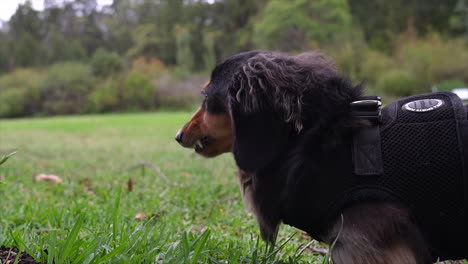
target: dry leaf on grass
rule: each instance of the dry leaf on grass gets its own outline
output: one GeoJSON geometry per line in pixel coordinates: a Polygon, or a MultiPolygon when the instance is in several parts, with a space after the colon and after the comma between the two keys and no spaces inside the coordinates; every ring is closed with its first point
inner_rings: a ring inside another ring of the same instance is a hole
{"type": "Polygon", "coordinates": [[[79,181],[80,184],[85,186],[86,188],[86,193],[89,194],[94,194],[92,186],[92,180],[89,178],[85,178],[79,181]]]}
{"type": "Polygon", "coordinates": [[[137,213],[134,217],[135,220],[143,220],[143,219],[147,218],[148,215],[144,213],[137,213]]]}
{"type": "Polygon", "coordinates": [[[157,218],[161,216],[164,212],[163,210],[162,212],[149,214],[143,213],[137,213],[134,217],[135,220],[143,220],[149,218],[157,218]]]}
{"type": "Polygon", "coordinates": [[[128,182],[127,183],[127,192],[131,192],[133,189],[133,182],[132,178],[129,178],[128,182]]]}
{"type": "Polygon", "coordinates": [[[85,178],[81,180],[80,179],[79,183],[85,186],[90,189],[91,189],[92,185],[92,182],[90,178],[85,178]]]}
{"type": "Polygon", "coordinates": [[[34,178],[39,181],[43,181],[59,183],[63,183],[63,181],[59,176],[51,174],[37,174],[39,175],[35,175],[34,178]]]}

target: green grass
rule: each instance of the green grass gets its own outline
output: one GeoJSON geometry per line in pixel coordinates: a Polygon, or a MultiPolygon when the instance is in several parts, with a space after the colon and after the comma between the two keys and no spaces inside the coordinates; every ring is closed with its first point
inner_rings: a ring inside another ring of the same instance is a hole
{"type": "Polygon", "coordinates": [[[299,231],[289,227],[282,227],[277,247],[269,250],[259,238],[259,233],[254,217],[247,213],[242,202],[235,172],[234,162],[231,154],[226,154],[214,159],[205,159],[195,155],[193,151],[181,148],[173,139],[175,133],[189,117],[191,113],[149,113],[143,114],[102,115],[11,120],[0,120],[0,156],[17,150],[17,153],[0,166],[0,245],[15,246],[26,251],[44,263],[322,263],[323,258],[308,251],[298,254],[309,239],[299,231]],[[33,176],[40,173],[59,175],[64,180],[63,184],[36,181],[33,176]],[[152,164],[165,175],[147,168],[128,169],[143,162],[152,164]],[[142,220],[133,219],[138,212],[153,216],[142,220]],[[130,178],[133,182],[133,189],[129,193],[127,185],[130,178]]]}

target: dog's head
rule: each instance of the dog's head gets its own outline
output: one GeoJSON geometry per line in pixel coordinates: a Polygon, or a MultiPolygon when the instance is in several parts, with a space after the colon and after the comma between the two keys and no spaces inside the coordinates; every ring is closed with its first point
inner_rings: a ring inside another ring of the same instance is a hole
{"type": "Polygon", "coordinates": [[[274,161],[286,146],[288,141],[299,134],[321,126],[325,122],[330,122],[333,117],[330,112],[343,111],[344,106],[351,95],[340,91],[340,87],[347,81],[337,71],[329,59],[318,53],[305,53],[295,56],[291,56],[268,51],[251,51],[232,56],[219,65],[213,70],[210,80],[201,92],[206,96],[202,104],[189,121],[176,135],[176,139],[182,146],[195,149],[198,154],[207,157],[213,157],[228,152],[233,152],[237,164],[243,171],[254,172],[274,161]]]}

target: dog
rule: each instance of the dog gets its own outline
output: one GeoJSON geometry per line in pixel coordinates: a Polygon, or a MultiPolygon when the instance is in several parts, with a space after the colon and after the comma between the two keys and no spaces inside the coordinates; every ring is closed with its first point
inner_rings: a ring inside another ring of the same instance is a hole
{"type": "Polygon", "coordinates": [[[393,103],[381,110],[379,98],[363,96],[363,85],[353,85],[348,78],[337,70],[331,59],[317,52],[308,52],[293,56],[271,51],[249,51],[234,55],[215,67],[202,93],[205,97],[201,106],[177,133],[175,139],[184,147],[194,149],[199,155],[210,158],[232,151],[237,167],[242,193],[247,205],[255,214],[263,240],[274,244],[280,223],[285,223],[307,232],[315,239],[331,244],[331,260],[336,264],[389,263],[432,263],[438,260],[468,258],[467,182],[464,153],[468,151],[468,129],[462,130],[466,124],[466,109],[448,93],[407,98],[393,103]],[[449,138],[450,143],[431,143],[434,138],[449,138]],[[433,113],[435,117],[428,121],[429,113],[433,113]],[[448,127],[453,125],[455,132],[450,132],[448,127]],[[464,110],[453,114],[455,108],[464,110]],[[428,184],[434,178],[434,184],[428,184]]]}

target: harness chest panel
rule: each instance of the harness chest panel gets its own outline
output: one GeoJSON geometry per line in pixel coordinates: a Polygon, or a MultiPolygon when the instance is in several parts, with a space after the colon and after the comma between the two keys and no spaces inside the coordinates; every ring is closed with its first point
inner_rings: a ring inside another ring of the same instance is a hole
{"type": "Polygon", "coordinates": [[[450,93],[435,93],[410,97],[394,102],[382,110],[381,141],[384,174],[378,176],[378,185],[372,188],[381,189],[409,207],[414,214],[415,221],[427,236],[429,242],[436,254],[441,255],[457,255],[466,252],[468,247],[467,233],[468,227],[466,192],[467,192],[467,179],[464,167],[466,161],[464,157],[464,148],[468,143],[463,135],[466,124],[466,111],[458,97],[450,93]]]}
{"type": "Polygon", "coordinates": [[[394,102],[382,109],[379,130],[382,168],[372,173],[356,175],[353,163],[353,143],[351,138],[347,140],[331,154],[313,156],[309,160],[318,160],[311,164],[304,164],[302,171],[314,172],[314,176],[302,174],[296,178],[295,188],[296,192],[284,201],[284,222],[306,231],[315,238],[319,238],[340,215],[347,206],[364,201],[389,201],[401,204],[411,209],[413,219],[425,235],[434,256],[442,258],[458,256],[467,258],[468,250],[468,215],[467,191],[468,187],[466,167],[468,154],[468,124],[466,110],[461,101],[455,94],[444,92],[434,93],[409,97],[394,102]],[[309,212],[293,206],[296,204],[302,204],[307,200],[309,212]]]}

